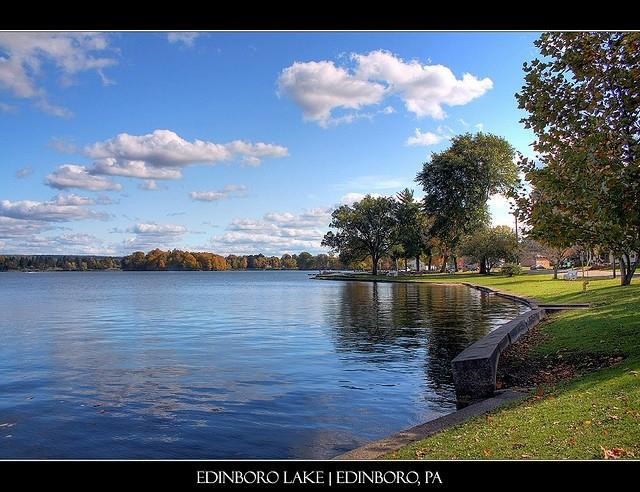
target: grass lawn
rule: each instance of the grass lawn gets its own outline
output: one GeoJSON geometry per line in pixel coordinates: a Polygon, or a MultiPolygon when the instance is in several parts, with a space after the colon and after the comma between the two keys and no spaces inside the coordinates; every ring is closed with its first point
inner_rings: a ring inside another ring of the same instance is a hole
{"type": "Polygon", "coordinates": [[[635,285],[620,287],[619,280],[591,280],[587,292],[582,293],[582,281],[553,280],[551,275],[523,275],[511,278],[473,274],[419,276],[409,281],[469,282],[535,298],[548,303],[589,302],[593,309],[571,311],[556,315],[542,325],[549,338],[534,349],[536,356],[560,352],[564,354],[603,354],[623,357],[622,362],[564,383],[539,389],[530,398],[496,411],[490,415],[474,419],[392,453],[386,458],[419,459],[463,459],[467,458],[506,459],[589,459],[609,457],[640,457],[640,279],[634,279],[635,285]]]}

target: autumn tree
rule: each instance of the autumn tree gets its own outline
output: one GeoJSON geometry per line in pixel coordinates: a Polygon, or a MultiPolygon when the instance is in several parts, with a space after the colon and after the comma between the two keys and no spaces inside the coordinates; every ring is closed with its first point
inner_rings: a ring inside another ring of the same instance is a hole
{"type": "Polygon", "coordinates": [[[539,155],[538,162],[523,158],[522,167],[533,191],[530,195],[521,194],[519,202],[532,198],[521,214],[532,229],[553,242],[568,234],[587,247],[600,246],[615,253],[621,260],[621,285],[630,285],[637,264],[631,262],[632,254],[640,252],[640,86],[640,32],[572,32],[568,33],[544,33],[535,43],[542,57],[524,65],[525,85],[516,96],[520,107],[529,113],[521,122],[535,133],[536,139],[533,146],[539,155]],[[549,213],[553,216],[553,228],[549,227],[549,213]],[[544,214],[539,212],[540,206],[545,208],[544,214]]]}
{"type": "Polygon", "coordinates": [[[387,254],[394,243],[396,223],[394,213],[394,199],[387,197],[373,197],[367,194],[362,200],[351,205],[343,205],[332,212],[332,220],[329,226],[337,230],[336,232],[330,231],[323,238],[322,245],[330,247],[334,251],[339,253],[341,260],[345,263],[356,263],[370,257],[372,261],[372,273],[377,276],[378,268],[378,262],[383,255],[387,254]]]}
{"type": "Polygon", "coordinates": [[[518,183],[518,169],[514,161],[515,152],[512,146],[502,137],[481,132],[474,135],[468,133],[454,137],[449,148],[439,153],[433,153],[430,160],[424,163],[421,171],[417,174],[416,181],[421,184],[425,194],[423,205],[426,213],[432,220],[431,233],[442,242],[443,259],[442,272],[446,269],[448,256],[454,253],[463,237],[489,221],[487,202],[490,196],[497,193],[508,194],[518,183]]]}

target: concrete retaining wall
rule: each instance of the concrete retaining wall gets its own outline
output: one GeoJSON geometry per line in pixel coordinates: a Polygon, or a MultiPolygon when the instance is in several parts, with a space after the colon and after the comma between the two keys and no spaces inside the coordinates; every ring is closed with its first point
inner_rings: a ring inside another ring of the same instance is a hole
{"type": "Polygon", "coordinates": [[[464,284],[471,287],[520,302],[532,308],[531,310],[506,323],[471,345],[452,360],[452,368],[457,400],[462,405],[493,396],[496,389],[496,375],[500,354],[523,334],[539,323],[545,314],[545,310],[539,307],[535,301],[510,294],[498,292],[488,288],[471,284],[464,284]]]}

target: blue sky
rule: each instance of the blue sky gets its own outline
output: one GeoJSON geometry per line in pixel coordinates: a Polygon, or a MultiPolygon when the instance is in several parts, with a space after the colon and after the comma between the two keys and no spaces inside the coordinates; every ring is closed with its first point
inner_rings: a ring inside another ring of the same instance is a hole
{"type": "MultiPolygon", "coordinates": [[[[421,193],[413,178],[431,152],[445,149],[454,134],[482,130],[504,136],[518,150],[531,156],[532,133],[522,127],[514,95],[522,86],[522,63],[534,58],[536,33],[361,33],[219,33],[24,33],[0,32],[0,254],[127,254],[133,251],[174,247],[228,254],[321,252],[320,243],[336,204],[353,202],[367,192],[390,195],[407,186],[421,193]]],[[[505,200],[495,196],[490,203],[495,224],[513,224],[505,200]]]]}

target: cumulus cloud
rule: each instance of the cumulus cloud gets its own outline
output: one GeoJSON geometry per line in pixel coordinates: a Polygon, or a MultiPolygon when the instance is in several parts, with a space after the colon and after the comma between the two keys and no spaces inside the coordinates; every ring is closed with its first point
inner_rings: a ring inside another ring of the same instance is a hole
{"type": "Polygon", "coordinates": [[[381,103],[387,96],[396,95],[402,99],[407,110],[419,117],[429,116],[440,120],[446,116],[443,106],[463,105],[482,95],[492,88],[493,82],[488,78],[480,79],[466,72],[459,80],[449,68],[443,65],[423,65],[417,60],[406,61],[389,51],[378,50],[365,54],[352,54],[351,59],[355,65],[352,69],[336,66],[333,61],[296,62],[282,71],[278,79],[279,93],[286,95],[302,108],[304,118],[325,127],[330,124],[336,109],[356,110],[369,105],[381,103]]]}
{"type": "Polygon", "coordinates": [[[16,239],[17,238],[24,239],[25,236],[32,236],[43,232],[53,227],[51,224],[44,222],[33,220],[18,219],[4,216],[0,214],[0,237],[6,240],[16,239]]]}
{"type": "MultiPolygon", "coordinates": [[[[3,245],[3,250],[8,254],[56,254],[79,255],[115,255],[116,251],[112,244],[107,244],[99,238],[90,234],[70,232],[55,236],[45,235],[41,235],[41,229],[35,233],[11,238],[3,245]]],[[[0,231],[2,228],[2,217],[0,217],[0,231]]]]}
{"type": "Polygon", "coordinates": [[[243,196],[245,193],[247,188],[243,185],[230,184],[225,186],[223,189],[215,191],[204,191],[200,192],[196,191],[190,192],[189,195],[192,200],[208,202],[217,201],[229,198],[243,196]]]}
{"type": "Polygon", "coordinates": [[[219,162],[240,158],[249,165],[260,165],[262,158],[274,158],[288,156],[288,148],[279,145],[260,142],[254,143],[238,140],[224,144],[220,144],[201,140],[187,141],[172,131],[159,129],[149,134],[136,136],[122,133],[111,139],[85,147],[85,154],[92,158],[97,159],[90,171],[93,175],[113,175],[146,179],[178,179],[182,177],[181,169],[187,166],[199,164],[215,164],[219,162]]]}
{"type": "Polygon", "coordinates": [[[155,167],[148,165],[145,161],[119,160],[112,158],[106,158],[96,161],[89,170],[92,175],[98,175],[119,176],[143,179],[158,179],[162,180],[179,179],[182,177],[182,170],[172,167],[155,167]]]}
{"type": "Polygon", "coordinates": [[[174,44],[180,44],[187,47],[193,47],[195,40],[202,34],[197,32],[170,32],[167,36],[169,43],[174,44]]]}
{"type": "Polygon", "coordinates": [[[104,220],[109,217],[105,214],[96,212],[85,207],[95,202],[87,198],[75,195],[58,195],[51,200],[46,202],[41,202],[29,200],[14,201],[6,200],[0,201],[0,216],[30,221],[61,222],[86,219],[99,219],[104,220]]]}
{"type": "Polygon", "coordinates": [[[52,198],[51,203],[61,206],[77,206],[92,205],[96,203],[96,201],[88,197],[80,196],[75,194],[71,194],[67,195],[61,193],[52,198]]]}
{"type": "Polygon", "coordinates": [[[331,61],[313,62],[297,62],[282,71],[278,80],[279,91],[292,99],[302,108],[305,119],[325,125],[330,121],[332,109],[339,108],[358,109],[364,106],[379,103],[384,97],[386,92],[385,86],[379,83],[357,78],[345,68],[338,67],[331,61]]]}
{"type": "Polygon", "coordinates": [[[69,164],[60,166],[57,170],[47,176],[45,182],[48,185],[54,188],[61,189],[73,188],[84,189],[94,191],[118,191],[122,190],[122,185],[100,176],[96,176],[90,173],[86,167],[78,165],[69,164]]]}
{"type": "Polygon", "coordinates": [[[45,76],[45,65],[52,65],[65,86],[71,84],[74,74],[86,71],[96,71],[105,84],[109,82],[104,73],[104,69],[116,63],[115,59],[106,55],[108,48],[108,39],[105,34],[84,32],[71,33],[55,32],[0,32],[0,88],[6,91],[14,97],[33,100],[36,106],[43,111],[59,116],[66,117],[70,115],[70,111],[49,102],[41,81],[45,76]]]}
{"type": "Polygon", "coordinates": [[[147,251],[156,248],[169,248],[176,247],[187,232],[187,228],[182,225],[174,224],[138,223],[125,231],[135,235],[127,238],[122,242],[120,250],[126,255],[136,250],[147,251]]]}
{"type": "Polygon", "coordinates": [[[317,208],[298,213],[284,212],[271,212],[266,214],[260,219],[253,219],[247,218],[235,219],[228,225],[224,234],[212,237],[211,242],[212,250],[224,254],[253,254],[259,252],[269,255],[274,254],[279,255],[285,252],[298,252],[302,250],[307,250],[313,252],[320,251],[320,243],[327,230],[331,217],[331,209],[317,208]]]}
{"type": "Polygon", "coordinates": [[[440,134],[437,134],[429,131],[423,132],[419,129],[415,129],[415,135],[410,137],[406,141],[407,145],[416,146],[428,146],[437,144],[444,140],[446,137],[440,134]]]}
{"type": "MultiPolygon", "coordinates": [[[[339,205],[352,205],[356,202],[361,201],[368,194],[366,193],[352,192],[346,194],[341,197],[339,205]]],[[[374,198],[378,198],[384,195],[382,195],[377,193],[368,193],[374,198]]]]}

